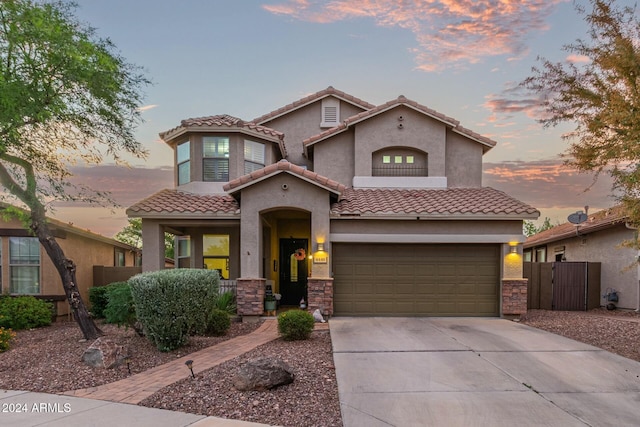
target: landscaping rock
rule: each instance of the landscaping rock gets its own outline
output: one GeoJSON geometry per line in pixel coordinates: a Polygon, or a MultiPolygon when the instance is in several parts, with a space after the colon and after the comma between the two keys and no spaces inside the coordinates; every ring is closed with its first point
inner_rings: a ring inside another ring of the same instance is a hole
{"type": "Polygon", "coordinates": [[[123,363],[125,353],[122,346],[108,339],[98,338],[85,351],[82,356],[82,361],[88,365],[95,368],[105,368],[110,369],[119,366],[123,363]]]}
{"type": "Polygon", "coordinates": [[[233,379],[233,384],[236,389],[240,391],[256,390],[257,391],[265,391],[283,385],[292,383],[294,379],[294,374],[292,368],[282,360],[274,358],[264,357],[251,360],[241,366],[238,372],[233,379]]]}

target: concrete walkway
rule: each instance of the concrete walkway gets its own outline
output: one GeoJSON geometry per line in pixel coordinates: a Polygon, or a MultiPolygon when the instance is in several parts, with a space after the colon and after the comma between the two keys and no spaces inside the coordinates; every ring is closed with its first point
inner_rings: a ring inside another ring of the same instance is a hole
{"type": "Polygon", "coordinates": [[[209,369],[243,354],[261,345],[278,338],[277,319],[266,319],[262,325],[252,333],[234,338],[190,354],[175,360],[115,382],[96,387],[63,392],[64,395],[123,403],[136,404],[167,386],[190,376],[190,372],[184,363],[188,360],[193,360],[194,373],[209,369]]]}
{"type": "Polygon", "coordinates": [[[640,363],[588,345],[508,320],[491,318],[341,318],[331,319],[331,337],[344,427],[436,426],[542,426],[625,426],[640,425],[640,363]]]}

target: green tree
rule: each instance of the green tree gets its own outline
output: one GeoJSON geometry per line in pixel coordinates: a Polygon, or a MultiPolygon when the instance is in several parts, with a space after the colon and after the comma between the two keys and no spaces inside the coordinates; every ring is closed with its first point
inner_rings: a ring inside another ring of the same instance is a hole
{"type": "MultiPolygon", "coordinates": [[[[141,218],[128,218],[128,225],[124,227],[121,231],[117,233],[114,237],[117,240],[135,247],[142,249],[142,222],[141,218]]],[[[165,257],[170,258],[174,258],[174,235],[170,233],[165,232],[164,236],[165,240],[165,257]]]]}
{"type": "Polygon", "coordinates": [[[66,296],[85,339],[94,339],[102,333],[89,316],[77,286],[74,262],[67,258],[51,232],[45,214],[50,201],[71,201],[105,202],[105,194],[70,184],[70,165],[76,163],[97,164],[107,157],[119,162],[122,153],[143,157],[145,153],[133,132],[141,117],[142,88],[149,83],[139,68],[126,62],[116,51],[111,41],[96,36],[95,30],[75,17],[75,5],[59,1],[3,0],[0,4],[0,183],[6,191],[4,197],[18,199],[28,209],[22,219],[44,248],[60,275],[66,296]]]}
{"type": "Polygon", "coordinates": [[[542,224],[538,228],[533,221],[529,221],[525,220],[523,224],[523,233],[528,237],[549,229],[555,226],[551,222],[550,218],[545,217],[542,224]]]}
{"type": "Polygon", "coordinates": [[[567,62],[554,62],[541,58],[541,66],[532,68],[532,75],[522,82],[523,87],[543,97],[543,115],[540,122],[546,126],[555,126],[562,123],[575,123],[575,130],[564,137],[571,142],[567,152],[567,164],[585,172],[608,173],[614,180],[613,189],[620,199],[630,217],[630,222],[636,227],[640,225],[640,46],[640,22],[635,16],[635,8],[619,7],[611,0],[590,0],[591,13],[576,5],[577,12],[582,15],[589,26],[588,40],[579,39],[574,43],[564,46],[562,50],[585,61],[567,62]]]}

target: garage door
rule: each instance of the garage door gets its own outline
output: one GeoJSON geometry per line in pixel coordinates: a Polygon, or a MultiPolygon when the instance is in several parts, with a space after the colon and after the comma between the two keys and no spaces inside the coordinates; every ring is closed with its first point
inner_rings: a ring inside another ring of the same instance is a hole
{"type": "Polygon", "coordinates": [[[356,244],[334,243],[333,249],[334,291],[334,315],[418,316],[499,316],[499,245],[447,245],[381,244],[356,244]]]}

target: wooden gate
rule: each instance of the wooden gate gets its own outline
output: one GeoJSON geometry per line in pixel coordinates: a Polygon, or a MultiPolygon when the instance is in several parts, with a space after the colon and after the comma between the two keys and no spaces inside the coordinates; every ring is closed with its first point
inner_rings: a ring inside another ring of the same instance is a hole
{"type": "Polygon", "coordinates": [[[600,263],[572,262],[532,263],[526,262],[524,266],[524,275],[528,280],[528,309],[535,309],[585,311],[600,306],[600,263]]]}

